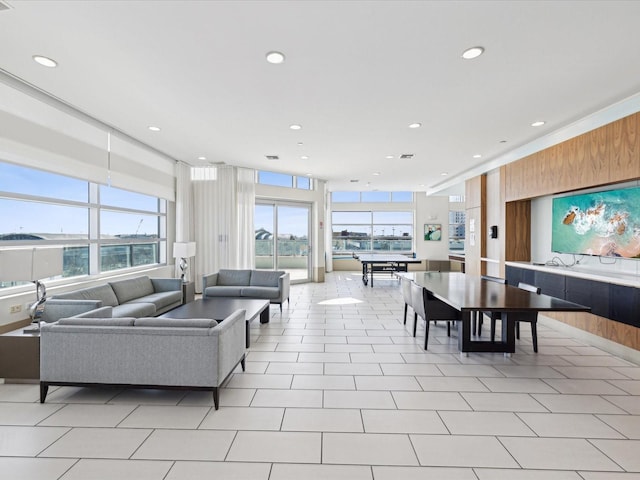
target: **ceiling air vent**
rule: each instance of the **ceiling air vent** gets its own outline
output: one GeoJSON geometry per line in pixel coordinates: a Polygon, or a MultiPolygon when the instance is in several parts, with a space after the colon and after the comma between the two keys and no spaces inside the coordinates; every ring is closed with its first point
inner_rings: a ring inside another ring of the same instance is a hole
{"type": "Polygon", "coordinates": [[[399,156],[401,157],[399,158],[404,159],[412,159],[414,156],[414,154],[403,154],[399,156]]]}
{"type": "Polygon", "coordinates": [[[3,11],[8,10],[12,8],[8,3],[0,1],[0,11],[3,11]]]}
{"type": "Polygon", "coordinates": [[[352,183],[356,183],[360,181],[357,179],[351,179],[350,182],[352,183]]]}
{"type": "Polygon", "coordinates": [[[266,155],[266,158],[269,160],[278,160],[279,158],[279,156],[275,155],[266,155]]]}

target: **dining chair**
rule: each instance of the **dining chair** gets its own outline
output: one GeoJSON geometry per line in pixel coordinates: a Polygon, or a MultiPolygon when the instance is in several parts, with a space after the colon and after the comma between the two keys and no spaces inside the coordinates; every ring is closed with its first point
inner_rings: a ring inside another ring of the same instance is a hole
{"type": "Polygon", "coordinates": [[[411,286],[413,282],[409,279],[403,276],[400,276],[401,288],[402,293],[404,302],[404,315],[403,324],[406,325],[407,319],[408,307],[411,306],[413,310],[412,301],[411,286]]]}
{"type": "Polygon", "coordinates": [[[461,312],[439,300],[422,287],[412,282],[411,285],[412,299],[414,311],[414,327],[413,336],[416,337],[417,322],[419,317],[425,320],[425,334],[424,349],[427,350],[429,333],[429,325],[432,320],[436,324],[438,319],[447,321],[447,335],[450,336],[451,332],[451,322],[462,320],[461,312]]]}
{"type": "MultiPolygon", "coordinates": [[[[538,314],[537,310],[532,312],[516,312],[515,325],[516,339],[520,339],[520,322],[527,322],[531,324],[531,330],[533,345],[533,349],[536,354],[538,352],[537,331],[537,318],[538,314]]],[[[536,286],[521,282],[518,283],[518,288],[534,293],[539,294],[541,293],[541,288],[536,286]]]]}
{"type": "MultiPolygon", "coordinates": [[[[501,316],[500,312],[488,311],[478,312],[476,325],[476,317],[472,321],[472,333],[474,334],[481,335],[481,331],[483,323],[483,316],[486,315],[491,319],[491,340],[494,341],[495,337],[495,328],[496,320],[500,320],[501,316]]],[[[500,284],[507,285],[506,279],[498,277],[486,275],[482,275],[481,279],[485,281],[489,281],[500,284]]]]}

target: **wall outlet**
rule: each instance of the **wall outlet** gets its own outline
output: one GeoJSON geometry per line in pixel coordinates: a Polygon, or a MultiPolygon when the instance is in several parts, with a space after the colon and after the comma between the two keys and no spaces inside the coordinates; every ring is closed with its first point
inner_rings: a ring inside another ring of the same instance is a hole
{"type": "Polygon", "coordinates": [[[22,305],[21,305],[17,304],[19,305],[14,305],[10,306],[10,312],[8,313],[13,314],[18,313],[22,311],[22,305]]]}

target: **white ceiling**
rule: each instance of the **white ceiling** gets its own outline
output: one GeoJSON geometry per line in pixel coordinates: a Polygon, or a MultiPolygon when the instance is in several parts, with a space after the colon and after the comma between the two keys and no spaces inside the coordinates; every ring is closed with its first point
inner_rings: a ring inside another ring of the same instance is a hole
{"type": "Polygon", "coordinates": [[[488,162],[615,102],[640,92],[640,27],[640,2],[626,1],[445,1],[8,1],[12,9],[0,12],[0,68],[172,157],[196,165],[214,162],[326,178],[331,190],[427,190],[488,162]],[[470,61],[461,59],[462,50],[477,45],[485,47],[485,55],[470,61]],[[59,61],[56,69],[42,68],[31,59],[37,53],[59,61]],[[266,63],[265,54],[273,49],[284,53],[287,61],[279,66],[266,63]],[[413,160],[399,160],[399,154],[414,153],[413,160]],[[529,126],[538,119],[548,122],[540,128],[529,126]],[[288,129],[293,122],[304,126],[299,132],[288,129]],[[149,132],[148,125],[161,126],[161,133],[149,132]],[[264,155],[279,155],[280,160],[268,161],[264,155]],[[413,122],[423,123],[420,129],[407,128],[413,122]]]}

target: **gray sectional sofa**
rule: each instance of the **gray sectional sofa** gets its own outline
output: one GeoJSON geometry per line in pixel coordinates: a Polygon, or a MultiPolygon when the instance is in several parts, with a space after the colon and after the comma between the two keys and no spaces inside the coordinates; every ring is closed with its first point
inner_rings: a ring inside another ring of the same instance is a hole
{"type": "Polygon", "coordinates": [[[245,310],[237,310],[219,323],[210,319],[122,318],[69,318],[41,326],[40,337],[40,402],[44,403],[50,385],[100,386],[105,385],[124,387],[212,390],[215,408],[218,409],[218,388],[239,363],[245,368],[245,310]]]}
{"type": "Polygon", "coordinates": [[[72,291],[52,296],[46,302],[42,318],[43,322],[53,322],[62,318],[75,316],[86,317],[149,317],[161,314],[182,304],[182,279],[158,279],[141,276],[130,279],[111,281],[106,284],[72,291]]]}
{"type": "Polygon", "coordinates": [[[268,300],[272,303],[279,304],[282,312],[282,303],[289,300],[290,278],[289,273],[282,271],[240,269],[240,270],[222,269],[217,272],[203,276],[203,282],[202,291],[203,297],[238,297],[262,299],[268,300]]]}

